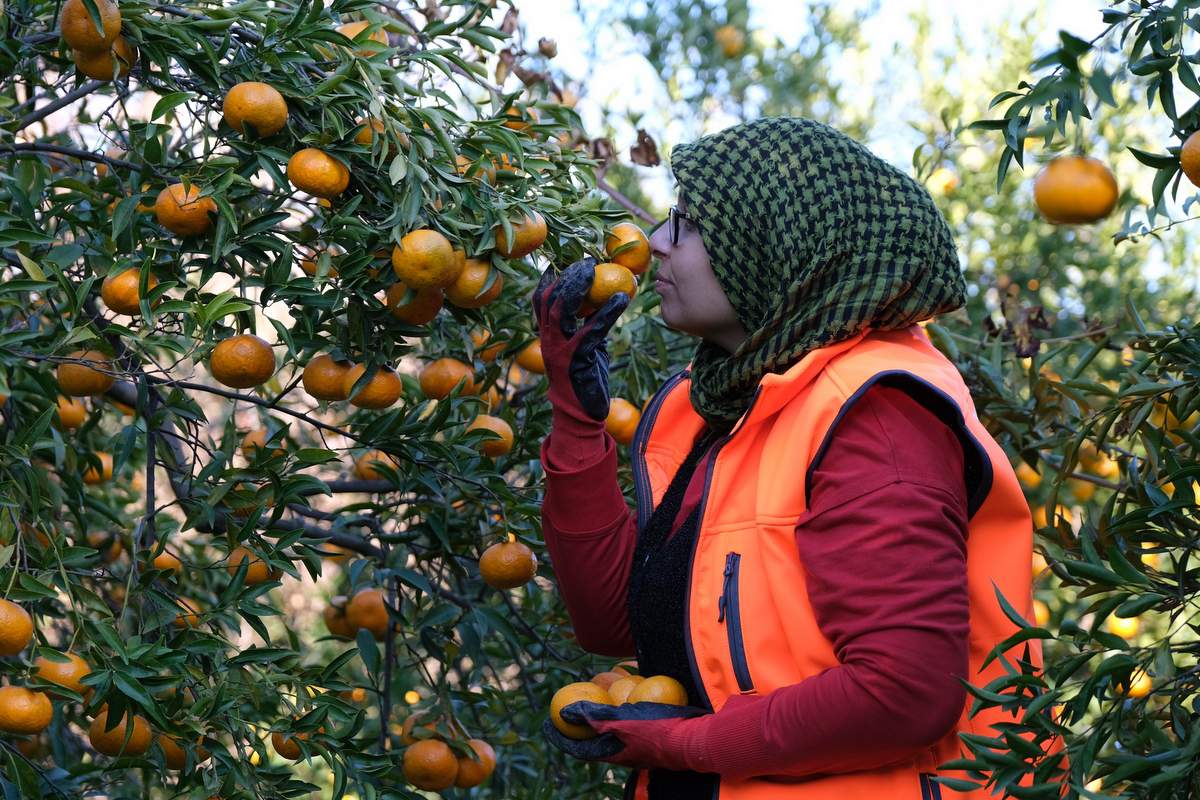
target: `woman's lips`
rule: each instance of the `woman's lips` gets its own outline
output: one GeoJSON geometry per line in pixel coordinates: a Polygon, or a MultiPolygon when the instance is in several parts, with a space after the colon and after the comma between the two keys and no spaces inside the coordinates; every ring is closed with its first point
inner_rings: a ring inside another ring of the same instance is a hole
{"type": "Polygon", "coordinates": [[[666,279],[660,277],[656,279],[654,285],[655,290],[661,292],[661,288],[664,286],[673,286],[672,282],[666,279]]]}

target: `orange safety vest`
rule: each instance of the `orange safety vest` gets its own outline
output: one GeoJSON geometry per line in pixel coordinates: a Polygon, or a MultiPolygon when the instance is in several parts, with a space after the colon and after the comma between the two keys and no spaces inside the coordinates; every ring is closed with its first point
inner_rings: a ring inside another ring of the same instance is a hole
{"type": "MultiPolygon", "coordinates": [[[[794,527],[806,508],[807,486],[839,420],[869,387],[879,382],[899,386],[953,427],[963,442],[968,483],[967,579],[969,600],[969,681],[979,687],[1005,673],[999,659],[980,669],[992,647],[1018,630],[1000,608],[996,588],[1025,619],[1032,619],[1032,523],[1029,508],[1007,457],[978,419],[968,390],[955,366],[935,348],[917,325],[905,330],[867,333],[811,352],[785,372],[762,377],[751,405],[728,435],[717,441],[715,457],[708,462],[689,579],[685,638],[694,682],[715,712],[734,694],[766,694],[839,665],[830,641],[820,631],[807,597],[805,568],[795,549],[794,527]]],[[[938,765],[963,756],[959,732],[995,736],[990,723],[1015,720],[1005,711],[990,708],[969,719],[970,697],[954,730],[906,763],[851,773],[794,778],[720,780],[719,800],[936,800],[941,797],[992,798],[986,789],[962,794],[930,781],[933,776],[971,778],[962,772],[937,770],[938,765]]],[[[663,495],[704,423],[689,401],[690,372],[686,368],[669,379],[648,404],[631,445],[639,531],[663,495]]],[[[635,775],[633,797],[646,798],[646,772],[635,775]]],[[[1027,642],[1034,664],[1042,665],[1040,641],[1027,642]]]]}

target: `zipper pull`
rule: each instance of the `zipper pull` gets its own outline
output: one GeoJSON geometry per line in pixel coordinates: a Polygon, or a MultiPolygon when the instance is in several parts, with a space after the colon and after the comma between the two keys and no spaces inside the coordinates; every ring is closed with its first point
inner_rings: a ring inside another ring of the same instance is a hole
{"type": "Polygon", "coordinates": [[[734,553],[731,552],[727,555],[724,573],[722,592],[718,602],[719,615],[717,622],[723,622],[725,616],[726,604],[734,568],[734,553]]]}

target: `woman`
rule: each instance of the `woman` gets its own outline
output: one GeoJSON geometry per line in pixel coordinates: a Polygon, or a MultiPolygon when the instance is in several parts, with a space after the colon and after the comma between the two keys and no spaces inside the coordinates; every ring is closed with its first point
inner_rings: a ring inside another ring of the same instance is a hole
{"type": "Polygon", "coordinates": [[[997,590],[1027,619],[1031,614],[1032,520],[1005,454],[978,421],[968,391],[954,367],[926,338],[916,323],[962,305],[965,289],[950,231],[926,192],[913,180],[830,127],[798,118],[767,118],[732,127],[672,151],[680,201],[651,239],[664,323],[699,338],[692,361],[657,392],[642,417],[631,450],[637,509],[630,513],[617,483],[615,442],[603,429],[609,401],[605,335],[629,301],[619,293],[576,330],[576,314],[595,268],[590,258],[544,278],[533,296],[553,409],[551,434],[543,444],[545,537],[580,646],[608,656],[636,654],[641,674],[674,676],[687,690],[689,706],[572,704],[562,715],[602,735],[575,742],[547,724],[546,736],[576,757],[633,766],[627,798],[850,798],[930,800],[951,793],[932,778],[968,776],[937,767],[960,756],[960,731],[990,735],[1000,712],[969,717],[964,680],[980,686],[1004,672],[997,660],[981,669],[989,650],[1016,630],[997,601],[997,590]]]}

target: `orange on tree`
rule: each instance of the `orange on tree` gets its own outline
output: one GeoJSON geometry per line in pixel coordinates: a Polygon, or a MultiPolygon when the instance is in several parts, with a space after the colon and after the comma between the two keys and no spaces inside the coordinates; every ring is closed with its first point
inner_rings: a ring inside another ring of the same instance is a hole
{"type": "Polygon", "coordinates": [[[491,340],[491,332],[484,329],[475,328],[471,331],[470,337],[477,356],[485,363],[490,363],[496,359],[506,346],[506,342],[497,342],[488,344],[491,340]]]}
{"type": "Polygon", "coordinates": [[[87,416],[87,409],[82,401],[74,398],[60,395],[57,399],[55,415],[58,426],[68,430],[76,429],[83,424],[87,416]]]}
{"type": "Polygon", "coordinates": [[[434,738],[442,738],[435,728],[441,716],[431,716],[429,711],[415,712],[407,717],[400,727],[399,736],[402,744],[410,745],[422,740],[413,736],[413,730],[417,725],[431,732],[434,738]]]}
{"type": "MultiPolygon", "coordinates": [[[[320,272],[320,266],[318,260],[308,259],[301,259],[300,264],[301,270],[307,275],[311,277],[317,277],[320,272]]],[[[339,277],[338,270],[331,265],[327,270],[325,274],[326,278],[335,278],[339,277]]]]}
{"type": "Polygon", "coordinates": [[[198,611],[198,606],[192,601],[187,600],[183,598],[176,598],[177,603],[182,606],[182,610],[177,611],[176,615],[173,620],[173,624],[178,627],[195,627],[199,625],[201,620],[198,611]]]}
{"type": "Polygon", "coordinates": [[[113,475],[113,459],[110,453],[99,452],[94,454],[100,463],[100,468],[98,469],[93,465],[89,465],[82,475],[82,479],[85,484],[92,485],[97,485],[111,479],[113,475]]]}
{"type": "Polygon", "coordinates": [[[646,679],[639,675],[630,675],[618,679],[611,684],[608,688],[609,694],[612,699],[614,704],[618,705],[628,702],[628,697],[635,687],[646,679]]]}
{"type": "Polygon", "coordinates": [[[605,421],[605,428],[619,444],[627,445],[632,442],[641,414],[637,407],[624,398],[614,397],[610,403],[610,409],[605,421]]]}
{"type": "Polygon", "coordinates": [[[287,167],[288,178],[296,188],[319,198],[332,199],[341,194],[349,185],[350,174],[348,168],[340,161],[321,150],[309,147],[296,152],[289,160],[287,167]]]}
{"type": "Polygon", "coordinates": [[[29,645],[33,636],[33,625],[31,617],[21,606],[6,599],[0,599],[0,656],[10,656],[17,655],[29,645]]]}
{"type": "Polygon", "coordinates": [[[555,727],[566,736],[573,739],[590,739],[598,735],[590,726],[568,723],[561,718],[561,708],[576,702],[585,701],[609,705],[615,705],[608,692],[594,683],[588,681],[571,683],[561,688],[553,695],[550,707],[550,718],[555,727]]]}
{"type": "Polygon", "coordinates": [[[346,597],[336,597],[323,609],[323,619],[328,630],[331,634],[347,638],[354,638],[356,629],[352,628],[347,620],[345,607],[346,597]]]}
{"type": "Polygon", "coordinates": [[[1200,186],[1200,130],[1190,134],[1181,147],[1179,156],[1181,168],[1184,174],[1193,185],[1200,186]]]}
{"type": "Polygon", "coordinates": [[[278,732],[273,732],[271,737],[273,749],[282,757],[291,760],[299,760],[303,758],[303,754],[300,747],[296,742],[300,740],[308,740],[310,735],[302,733],[296,734],[285,734],[278,732]]]}
{"type": "Polygon", "coordinates": [[[352,405],[362,408],[378,410],[389,407],[398,401],[403,391],[403,385],[398,375],[392,370],[385,366],[380,367],[366,384],[355,394],[351,394],[353,387],[366,370],[366,366],[360,364],[352,367],[347,371],[343,379],[343,390],[352,405]]]}
{"type": "Polygon", "coordinates": [[[0,731],[15,734],[33,735],[39,733],[48,727],[52,719],[53,709],[50,699],[45,693],[18,686],[0,686],[0,731]]]}
{"type": "Polygon", "coordinates": [[[349,702],[359,705],[366,705],[369,701],[369,695],[366,689],[362,687],[356,687],[349,691],[344,691],[339,693],[339,697],[349,702]]]}
{"type": "Polygon", "coordinates": [[[1153,688],[1153,681],[1145,669],[1137,668],[1132,673],[1128,683],[1121,682],[1117,685],[1121,691],[1128,696],[1134,698],[1141,698],[1149,695],[1153,688]]]}
{"type": "Polygon", "coordinates": [[[93,721],[89,729],[89,740],[93,748],[99,752],[113,757],[122,756],[130,757],[141,755],[149,750],[152,738],[152,732],[146,720],[141,717],[128,713],[119,721],[114,720],[111,729],[108,717],[108,708],[106,704],[93,721]]]}
{"type": "Polygon", "coordinates": [[[513,589],[525,584],[535,576],[537,568],[537,558],[533,551],[524,543],[517,541],[504,541],[489,546],[480,557],[479,564],[480,575],[484,582],[496,589],[513,589]]]}
{"type": "Polygon", "coordinates": [[[741,29],[727,23],[718,28],[714,33],[714,38],[721,48],[723,55],[727,58],[734,58],[742,53],[745,42],[745,35],[741,29]]]}
{"type": "Polygon", "coordinates": [[[534,123],[538,122],[540,118],[537,108],[531,106],[524,109],[514,105],[507,109],[505,113],[506,121],[502,124],[509,129],[520,131],[529,128],[531,123],[530,120],[534,123]]]}
{"type": "Polygon", "coordinates": [[[101,21],[101,29],[97,28],[83,0],[68,0],[63,4],[60,19],[60,31],[63,38],[70,47],[78,51],[91,52],[104,52],[115,42],[121,30],[122,22],[120,10],[115,0],[96,0],[96,5],[101,21]]]}
{"type": "Polygon", "coordinates": [[[67,357],[72,361],[60,363],[56,369],[56,376],[60,391],[65,395],[76,397],[98,395],[105,393],[115,384],[115,378],[107,373],[112,371],[113,367],[104,354],[96,350],[80,350],[72,353],[67,357]]]}
{"type": "MultiPolygon", "coordinates": [[[[178,770],[185,769],[187,762],[186,753],[176,738],[165,734],[159,734],[155,739],[164,755],[164,762],[169,769],[178,770]]],[[[196,749],[195,760],[196,765],[202,763],[210,758],[210,753],[204,748],[198,745],[196,749]]]]}
{"type": "Polygon", "coordinates": [[[454,786],[458,771],[458,759],[447,743],[434,739],[425,739],[408,746],[403,754],[403,769],[405,777],[412,785],[424,790],[440,791],[454,786]]]}
{"type": "Polygon", "coordinates": [[[489,411],[497,409],[500,405],[503,399],[501,394],[496,385],[492,385],[485,390],[480,396],[483,401],[484,408],[489,411]]]}
{"type": "Polygon", "coordinates": [[[507,258],[521,258],[531,253],[543,244],[548,234],[547,226],[545,220],[539,212],[532,211],[520,220],[512,222],[513,240],[509,242],[502,225],[496,228],[496,249],[507,258]]]}
{"type": "Polygon", "coordinates": [[[433,320],[444,305],[444,297],[442,289],[436,287],[421,289],[410,289],[404,282],[396,282],[386,290],[386,302],[393,316],[402,321],[411,325],[423,325],[433,320]]]}
{"type": "Polygon", "coordinates": [[[435,230],[423,228],[409,232],[401,238],[400,244],[393,248],[391,259],[394,273],[401,282],[414,289],[444,288],[454,283],[464,266],[464,259],[459,256],[447,238],[435,230]]]}
{"type": "Polygon", "coordinates": [[[469,788],[480,785],[488,779],[495,769],[496,763],[495,751],[486,741],[479,739],[468,739],[467,744],[475,753],[476,758],[458,757],[458,770],[454,785],[460,788],[469,788]]]}
{"type": "MultiPolygon", "coordinates": [[[[106,158],[113,159],[123,159],[126,155],[126,151],[118,147],[110,147],[105,149],[103,154],[106,158]]],[[[97,163],[95,167],[95,173],[97,177],[104,177],[108,175],[109,171],[109,166],[105,163],[97,163]]]]}
{"type": "Polygon", "coordinates": [[[1049,162],[1036,177],[1034,184],[1034,197],[1037,208],[1048,221],[1058,224],[1080,224],[1096,222],[1108,216],[1115,207],[1118,197],[1118,187],[1113,173],[1102,162],[1090,157],[1072,155],[1058,157],[1049,162]]]}
{"type": "Polygon", "coordinates": [[[687,705],[687,694],[683,686],[675,679],[665,675],[658,675],[645,678],[635,686],[628,696],[627,702],[651,702],[675,705],[687,705]]]}
{"type": "MultiPolygon", "coordinates": [[[[243,455],[247,460],[253,460],[256,456],[256,452],[265,449],[269,436],[268,431],[264,428],[251,431],[244,435],[240,444],[240,448],[243,455]]],[[[271,450],[271,456],[280,456],[286,454],[286,450],[281,447],[276,447],[271,450]]]]}
{"type": "Polygon", "coordinates": [[[1034,621],[1036,626],[1043,627],[1051,620],[1051,612],[1048,605],[1043,601],[1039,599],[1033,599],[1034,621]]]}
{"type": "Polygon", "coordinates": [[[474,372],[472,367],[454,358],[444,357],[428,363],[424,366],[419,374],[419,385],[426,397],[440,400],[448,397],[451,391],[461,380],[466,379],[460,394],[474,394],[478,391],[474,381],[474,372]]]}
{"type": "Polygon", "coordinates": [[[504,276],[491,265],[490,261],[472,258],[466,259],[462,269],[454,282],[445,288],[445,298],[461,308],[480,308],[489,304],[499,297],[504,285],[504,276]],[[492,286],[484,290],[490,280],[492,286]]]}
{"type": "Polygon", "coordinates": [[[111,563],[121,556],[125,550],[120,536],[113,534],[109,534],[99,530],[93,530],[87,534],[86,540],[89,546],[101,552],[101,558],[106,563],[111,563]]]}
{"type": "Polygon", "coordinates": [[[225,121],[235,130],[241,133],[247,133],[247,124],[257,137],[267,137],[279,132],[286,124],[288,116],[288,108],[285,100],[279,91],[269,84],[256,81],[245,81],[235,85],[226,93],[222,108],[225,121]]]}
{"type": "Polygon", "coordinates": [[[118,36],[108,49],[97,51],[73,50],[72,55],[77,71],[95,80],[110,81],[115,76],[119,79],[126,79],[132,66],[138,58],[138,49],[123,36],[118,36]]]}
{"type": "Polygon", "coordinates": [[[383,639],[387,632],[389,625],[389,619],[383,592],[376,588],[362,590],[353,595],[346,607],[346,620],[351,630],[368,629],[376,639],[383,639]]]}
{"type": "Polygon", "coordinates": [[[271,567],[264,559],[243,546],[239,546],[229,553],[226,570],[231,577],[236,574],[241,564],[247,563],[247,567],[244,582],[248,586],[253,586],[279,579],[283,573],[281,569],[271,567]]]}
{"type": "Polygon", "coordinates": [[[1128,639],[1133,638],[1139,632],[1140,624],[1138,617],[1122,617],[1110,616],[1106,621],[1106,625],[1109,631],[1115,635],[1128,639]]]}
{"type": "Polygon", "coordinates": [[[616,224],[605,239],[605,251],[611,262],[625,267],[636,275],[644,274],[650,263],[651,256],[648,238],[640,227],[630,221],[616,224]]]}
{"type": "Polygon", "coordinates": [[[539,374],[545,374],[545,368],[544,360],[541,349],[540,336],[531,342],[518,352],[515,360],[517,365],[532,373],[539,374]]]}
{"type": "Polygon", "coordinates": [[[155,557],[152,562],[153,567],[156,569],[173,573],[177,577],[182,575],[183,569],[182,561],[176,555],[164,550],[155,557]]]}
{"type": "Polygon", "coordinates": [[[603,262],[595,266],[594,277],[585,300],[580,308],[580,314],[585,316],[597,310],[615,294],[622,291],[632,299],[636,292],[637,284],[633,274],[627,267],[611,262],[603,262]]]}
{"type": "Polygon", "coordinates": [[[46,656],[39,656],[34,663],[34,675],[40,679],[66,688],[83,695],[88,689],[81,681],[91,673],[90,667],[86,660],[74,653],[65,653],[65,660],[59,660],[46,656]]]}
{"type": "Polygon", "coordinates": [[[344,400],[348,397],[344,384],[346,375],[353,366],[352,362],[335,360],[331,354],[321,354],[311,359],[305,367],[302,374],[303,385],[306,392],[316,399],[329,401],[344,400]]]}
{"type": "Polygon", "coordinates": [[[393,456],[377,449],[372,449],[364,453],[356,459],[354,469],[355,476],[362,480],[387,480],[386,476],[377,468],[381,465],[387,465],[394,469],[398,467],[398,462],[393,456]]]}
{"type": "MultiPolygon", "coordinates": [[[[376,135],[385,133],[386,127],[382,120],[375,118],[365,118],[358,121],[363,127],[354,137],[355,142],[366,147],[372,147],[376,135]]],[[[406,150],[410,147],[411,141],[408,135],[403,132],[398,132],[397,137],[401,149],[406,150]]],[[[385,141],[383,151],[385,156],[392,152],[385,141]]]]}
{"type": "Polygon", "coordinates": [[[183,183],[176,183],[162,189],[155,200],[154,207],[155,216],[159,224],[179,237],[189,237],[203,235],[213,227],[213,216],[217,211],[216,203],[211,196],[200,197],[200,188],[192,183],[185,189],[183,183]]]}
{"type": "Polygon", "coordinates": [[[481,414],[476,416],[468,426],[466,430],[486,430],[491,431],[498,435],[498,439],[488,439],[479,443],[479,447],[484,454],[492,458],[497,458],[511,452],[514,442],[514,434],[510,425],[504,419],[491,415],[481,414]]]}
{"type": "Polygon", "coordinates": [[[213,378],[222,384],[234,388],[250,388],[263,384],[274,374],[276,367],[274,354],[269,344],[261,338],[251,334],[239,334],[224,339],[215,346],[210,355],[209,366],[213,378]]]}
{"type": "Polygon", "coordinates": [[[1032,557],[1032,576],[1033,580],[1037,580],[1049,567],[1044,555],[1040,552],[1035,550],[1032,557]]]}
{"type": "Polygon", "coordinates": [[[1024,461],[1020,461],[1015,468],[1015,473],[1020,483],[1028,489],[1035,489],[1041,483],[1041,475],[1032,467],[1024,461]]]}
{"type": "MultiPolygon", "coordinates": [[[[356,21],[339,25],[335,30],[348,38],[355,39],[372,23],[367,21],[356,21]]],[[[367,41],[377,43],[386,47],[388,43],[387,33],[381,27],[369,34],[367,41]]],[[[358,49],[353,52],[357,55],[369,55],[376,50],[372,47],[365,49],[358,49]]]]}
{"type": "MultiPolygon", "coordinates": [[[[104,279],[101,289],[101,299],[109,309],[117,313],[133,316],[140,314],[140,301],[141,297],[139,293],[140,275],[140,270],[136,268],[129,268],[115,275],[109,275],[104,279]]],[[[158,282],[152,273],[147,279],[147,289],[151,290],[157,286],[158,282]]]]}

